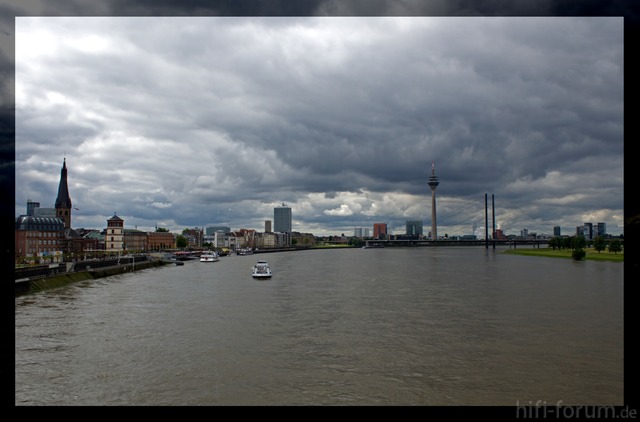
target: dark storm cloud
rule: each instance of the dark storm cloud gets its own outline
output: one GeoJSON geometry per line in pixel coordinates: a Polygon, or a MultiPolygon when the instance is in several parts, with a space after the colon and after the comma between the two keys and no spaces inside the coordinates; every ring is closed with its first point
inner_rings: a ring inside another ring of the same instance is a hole
{"type": "Polygon", "coordinates": [[[622,214],[622,28],[620,19],[494,19],[448,18],[360,19],[254,18],[248,19],[90,18],[19,20],[17,45],[32,47],[17,53],[17,170],[16,212],[23,211],[25,200],[55,195],[61,157],[67,155],[73,203],[85,203],[86,224],[100,225],[111,208],[144,226],[155,220],[176,227],[216,224],[257,227],[272,216],[274,206],[284,201],[293,207],[299,230],[345,230],[380,220],[402,227],[406,218],[428,219],[429,207],[427,181],[433,161],[441,181],[439,202],[444,216],[471,201],[479,204],[485,192],[493,192],[546,215],[546,221],[572,227],[591,215],[615,228],[622,214]],[[50,170],[49,194],[27,181],[45,175],[43,169],[29,173],[31,163],[44,162],[50,170]],[[117,193],[103,181],[128,187],[117,193]],[[109,199],[108,207],[95,198],[96,194],[109,199]],[[600,189],[612,197],[599,196],[600,189]]]}

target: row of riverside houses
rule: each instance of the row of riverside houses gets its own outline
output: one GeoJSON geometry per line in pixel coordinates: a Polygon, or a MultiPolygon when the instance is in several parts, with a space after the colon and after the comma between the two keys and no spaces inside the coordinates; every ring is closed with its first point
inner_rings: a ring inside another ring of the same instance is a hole
{"type": "Polygon", "coordinates": [[[76,229],[71,228],[72,204],[68,188],[66,158],[62,166],[58,192],[54,208],[40,208],[40,202],[27,201],[27,215],[21,215],[16,219],[15,232],[15,264],[38,263],[42,264],[121,254],[127,251],[140,251],[170,249],[175,248],[176,239],[174,234],[166,232],[145,232],[138,230],[128,230],[124,228],[124,221],[115,214],[107,220],[107,227],[101,230],[80,228],[76,229]]]}
{"type": "MultiPolygon", "coordinates": [[[[71,228],[72,204],[68,189],[66,159],[62,166],[59,186],[54,208],[41,208],[39,202],[27,200],[27,215],[21,215],[16,219],[15,232],[15,264],[50,263],[93,258],[106,255],[118,255],[122,253],[156,251],[176,249],[177,234],[164,231],[146,232],[135,229],[125,229],[124,220],[115,214],[107,220],[107,227],[101,230],[80,228],[76,229],[71,228]]],[[[207,239],[199,228],[187,230],[182,235],[188,239],[190,247],[200,248],[207,243],[216,248],[238,249],[243,248],[278,248],[297,244],[301,246],[312,246],[315,242],[315,238],[312,234],[295,232],[285,233],[277,233],[271,232],[259,233],[251,229],[243,229],[226,233],[222,236],[216,235],[211,239],[207,239]]]]}

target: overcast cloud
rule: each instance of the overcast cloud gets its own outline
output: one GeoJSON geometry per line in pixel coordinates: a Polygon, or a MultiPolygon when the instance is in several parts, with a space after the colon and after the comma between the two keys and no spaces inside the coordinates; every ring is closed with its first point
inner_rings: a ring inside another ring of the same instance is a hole
{"type": "Polygon", "coordinates": [[[125,220],[125,227],[152,230],[157,226],[178,232],[185,228],[220,225],[264,231],[264,220],[273,220],[273,208],[284,203],[292,208],[294,230],[322,235],[353,234],[353,229],[384,222],[397,234],[404,234],[406,220],[423,220],[426,234],[431,224],[431,194],[427,184],[433,162],[441,184],[437,189],[438,235],[471,234],[475,223],[479,235],[484,236],[484,193],[495,194],[496,222],[507,234],[519,234],[521,229],[550,234],[556,224],[568,235],[585,222],[606,222],[609,234],[623,233],[623,17],[17,17],[15,21],[16,188],[15,215],[25,214],[28,198],[51,208],[56,198],[62,163],[66,159],[73,210],[72,226],[103,229],[114,211],[125,220]]]}

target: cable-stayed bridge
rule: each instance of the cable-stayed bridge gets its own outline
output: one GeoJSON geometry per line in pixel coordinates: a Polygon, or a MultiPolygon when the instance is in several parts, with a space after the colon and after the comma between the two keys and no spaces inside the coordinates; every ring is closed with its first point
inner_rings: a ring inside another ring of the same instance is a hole
{"type": "Polygon", "coordinates": [[[481,201],[464,201],[458,206],[447,205],[445,212],[438,211],[436,219],[438,233],[445,233],[434,239],[430,238],[430,233],[418,239],[400,235],[377,239],[368,240],[365,247],[404,246],[448,246],[463,245],[493,247],[497,245],[509,245],[515,247],[519,245],[532,245],[536,247],[547,244],[555,224],[541,219],[535,216],[529,211],[503,200],[497,202],[494,195],[485,194],[481,201]],[[508,222],[508,226],[513,229],[517,227],[521,234],[506,236],[500,227],[503,222],[508,222]],[[473,227],[472,234],[448,236],[448,229],[458,231],[473,227]],[[523,236],[522,233],[531,233],[523,236]]]}

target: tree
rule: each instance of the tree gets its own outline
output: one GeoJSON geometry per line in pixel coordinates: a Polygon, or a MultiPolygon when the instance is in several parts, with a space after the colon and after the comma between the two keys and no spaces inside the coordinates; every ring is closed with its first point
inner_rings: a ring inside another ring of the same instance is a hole
{"type": "Polygon", "coordinates": [[[559,238],[557,237],[553,237],[549,240],[548,245],[548,246],[552,248],[554,251],[556,248],[560,248],[561,244],[561,242],[559,238]]]}
{"type": "Polygon", "coordinates": [[[156,228],[156,232],[169,232],[169,230],[165,228],[157,227],[156,228]]]}
{"type": "Polygon", "coordinates": [[[598,236],[594,239],[593,244],[593,246],[595,250],[599,253],[604,250],[605,250],[606,246],[606,242],[603,236],[598,236]]]}
{"type": "Polygon", "coordinates": [[[572,240],[572,249],[584,249],[586,245],[586,240],[584,236],[580,235],[581,236],[575,236],[572,240]]]}
{"type": "Polygon", "coordinates": [[[176,238],[176,246],[179,248],[183,248],[187,246],[188,245],[188,241],[187,238],[181,235],[178,235],[176,238]]]}
{"type": "Polygon", "coordinates": [[[572,253],[572,258],[577,261],[579,261],[585,258],[586,254],[585,250],[582,248],[575,248],[572,253]]]}
{"type": "Polygon", "coordinates": [[[348,244],[356,247],[360,247],[364,245],[365,244],[365,240],[353,237],[349,239],[348,244]]]}
{"type": "Polygon", "coordinates": [[[612,252],[616,254],[622,251],[622,244],[620,240],[618,239],[612,239],[609,243],[609,252],[612,252]]]}

